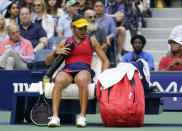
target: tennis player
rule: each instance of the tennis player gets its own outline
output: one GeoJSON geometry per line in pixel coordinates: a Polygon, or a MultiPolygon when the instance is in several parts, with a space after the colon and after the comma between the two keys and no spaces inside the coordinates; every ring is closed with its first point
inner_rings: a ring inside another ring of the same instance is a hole
{"type": "Polygon", "coordinates": [[[53,127],[60,126],[60,120],[58,116],[59,108],[59,107],[61,100],[62,89],[71,83],[74,82],[78,85],[79,89],[79,93],[80,109],[81,109],[79,117],[77,119],[76,126],[81,127],[85,127],[86,125],[86,112],[88,100],[88,84],[92,82],[92,78],[93,78],[95,74],[93,70],[91,68],[91,63],[93,52],[94,51],[97,53],[100,58],[102,62],[102,70],[108,69],[110,65],[109,61],[103,50],[101,49],[100,45],[97,40],[86,35],[87,27],[88,23],[87,21],[83,16],[79,15],[75,15],[73,18],[71,27],[72,25],[73,36],[69,38],[66,40],[62,40],[58,46],[57,47],[55,51],[48,55],[46,62],[47,64],[51,64],[56,57],[60,54],[64,54],[68,55],[68,56],[65,61],[65,65],[63,69],[57,74],[52,95],[52,103],[53,115],[48,124],[49,127],[53,127]],[[73,42],[74,46],[73,50],[69,53],[70,49],[66,47],[69,42],[73,42]]]}

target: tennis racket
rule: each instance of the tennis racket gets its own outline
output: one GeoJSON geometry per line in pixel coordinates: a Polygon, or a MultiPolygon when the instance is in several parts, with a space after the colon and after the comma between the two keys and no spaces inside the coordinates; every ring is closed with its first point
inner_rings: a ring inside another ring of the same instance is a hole
{"type": "Polygon", "coordinates": [[[40,95],[38,100],[34,107],[32,109],[30,113],[30,118],[32,122],[36,125],[41,126],[47,126],[49,121],[49,119],[47,119],[53,115],[50,105],[47,102],[43,94],[43,90],[41,88],[40,90],[40,95]]]}
{"type": "MultiPolygon", "coordinates": [[[[67,56],[68,55],[62,54],[60,55],[54,60],[52,64],[49,68],[45,74],[47,76],[50,78],[51,78],[54,73],[57,69],[63,62],[67,56]]],[[[73,48],[74,48],[74,44],[75,43],[71,42],[67,44],[69,45],[66,47],[71,49],[70,51],[70,53],[73,48]]]]}

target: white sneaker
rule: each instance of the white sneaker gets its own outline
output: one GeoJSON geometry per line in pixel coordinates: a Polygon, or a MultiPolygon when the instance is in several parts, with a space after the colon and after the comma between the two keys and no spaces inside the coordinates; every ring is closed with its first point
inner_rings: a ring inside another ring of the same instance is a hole
{"type": "Polygon", "coordinates": [[[49,118],[50,120],[48,124],[48,127],[56,127],[60,126],[60,121],[59,117],[55,116],[53,116],[49,118]]]}
{"type": "Polygon", "coordinates": [[[86,122],[86,117],[82,116],[79,116],[76,121],[76,126],[79,127],[86,127],[87,121],[86,122]]]}

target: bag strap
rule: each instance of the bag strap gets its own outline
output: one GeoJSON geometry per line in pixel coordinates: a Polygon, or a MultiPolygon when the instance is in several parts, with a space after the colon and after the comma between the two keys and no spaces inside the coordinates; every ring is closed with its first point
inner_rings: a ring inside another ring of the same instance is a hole
{"type": "Polygon", "coordinates": [[[96,88],[96,93],[97,101],[100,101],[101,96],[101,92],[100,87],[101,89],[101,84],[99,80],[98,80],[96,88]]]}

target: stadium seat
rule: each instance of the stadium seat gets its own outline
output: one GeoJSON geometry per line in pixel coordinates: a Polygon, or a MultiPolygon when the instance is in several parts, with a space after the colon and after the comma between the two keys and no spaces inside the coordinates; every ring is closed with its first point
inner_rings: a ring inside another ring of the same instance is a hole
{"type": "Polygon", "coordinates": [[[47,69],[48,67],[45,63],[46,58],[48,55],[49,54],[52,52],[52,49],[41,49],[43,50],[39,50],[35,52],[35,60],[33,64],[33,69],[47,69]]]}
{"type": "Polygon", "coordinates": [[[65,37],[53,37],[48,39],[48,44],[47,48],[50,49],[55,49],[55,47],[59,44],[61,40],[66,39],[65,37]]]}

